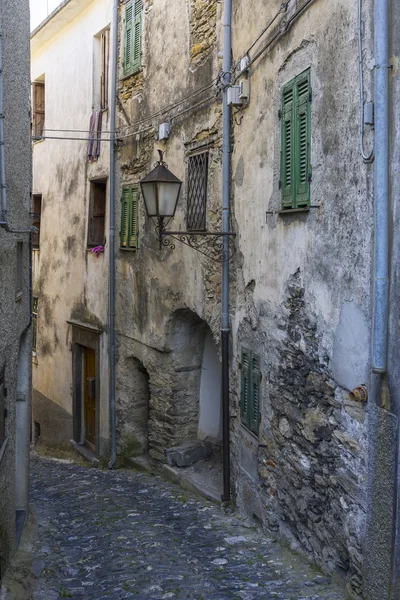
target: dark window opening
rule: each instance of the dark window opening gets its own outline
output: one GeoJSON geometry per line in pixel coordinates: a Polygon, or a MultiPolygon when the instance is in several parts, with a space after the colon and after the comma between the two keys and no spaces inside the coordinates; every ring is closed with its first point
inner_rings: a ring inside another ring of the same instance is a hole
{"type": "Polygon", "coordinates": [[[33,84],[33,137],[43,137],[44,133],[45,119],[45,85],[44,81],[38,81],[33,84]]]}
{"type": "Polygon", "coordinates": [[[32,234],[32,244],[33,248],[40,248],[40,226],[42,203],[42,196],[39,194],[34,194],[32,197],[32,224],[38,231],[32,234]]]}
{"type": "Polygon", "coordinates": [[[90,186],[89,222],[88,231],[88,247],[95,247],[100,245],[104,245],[105,217],[106,201],[106,190],[107,186],[106,181],[91,181],[90,186]]]}
{"type": "Polygon", "coordinates": [[[208,173],[208,153],[204,152],[189,157],[188,164],[187,206],[187,228],[190,230],[197,230],[202,231],[206,229],[206,213],[207,195],[208,173]]]}

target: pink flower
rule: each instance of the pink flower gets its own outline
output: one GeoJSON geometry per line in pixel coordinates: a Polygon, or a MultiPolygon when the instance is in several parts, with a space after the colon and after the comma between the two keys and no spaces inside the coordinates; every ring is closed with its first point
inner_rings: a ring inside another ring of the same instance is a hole
{"type": "Polygon", "coordinates": [[[98,258],[100,253],[103,252],[104,252],[104,246],[102,245],[100,245],[90,249],[91,252],[96,254],[97,259],[98,258]]]}

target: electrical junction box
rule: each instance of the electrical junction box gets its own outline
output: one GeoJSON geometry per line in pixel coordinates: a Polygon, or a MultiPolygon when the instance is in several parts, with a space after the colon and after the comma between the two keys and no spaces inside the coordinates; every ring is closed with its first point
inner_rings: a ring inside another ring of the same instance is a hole
{"type": "Polygon", "coordinates": [[[242,102],[246,102],[249,100],[250,90],[249,80],[247,79],[241,79],[239,83],[239,97],[242,102]]]}
{"type": "Polygon", "coordinates": [[[234,106],[243,104],[243,101],[240,97],[240,87],[239,85],[237,86],[230,86],[227,90],[227,99],[228,105],[234,105],[234,106]]]}
{"type": "Polygon", "coordinates": [[[170,123],[169,123],[165,122],[167,123],[162,123],[159,127],[159,135],[158,139],[161,140],[168,139],[170,134],[171,128],[171,127],[170,123]]]}
{"type": "Polygon", "coordinates": [[[246,70],[250,61],[250,60],[249,56],[245,55],[240,61],[240,72],[242,72],[246,70]]]}
{"type": "Polygon", "coordinates": [[[364,124],[367,125],[374,126],[374,103],[372,102],[368,102],[364,104],[364,124]]]}

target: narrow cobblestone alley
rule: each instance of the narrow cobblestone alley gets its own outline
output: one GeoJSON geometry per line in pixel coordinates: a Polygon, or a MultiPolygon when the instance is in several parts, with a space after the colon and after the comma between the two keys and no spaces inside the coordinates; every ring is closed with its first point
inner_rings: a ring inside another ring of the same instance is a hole
{"type": "MultiPolygon", "coordinates": [[[[189,494],[158,477],[126,470],[110,471],[83,467],[73,463],[34,457],[32,461],[31,502],[36,514],[38,532],[32,548],[32,600],[57,600],[63,598],[92,600],[133,598],[138,599],[246,600],[259,599],[304,600],[342,600],[344,595],[328,579],[270,537],[263,535],[236,515],[227,514],[218,507],[189,494]]],[[[15,598],[12,594],[5,593],[5,598],[15,598]]]]}

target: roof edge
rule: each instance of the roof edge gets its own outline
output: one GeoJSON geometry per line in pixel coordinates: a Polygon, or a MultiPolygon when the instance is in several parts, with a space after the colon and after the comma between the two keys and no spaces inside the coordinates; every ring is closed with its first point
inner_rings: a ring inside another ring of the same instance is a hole
{"type": "Polygon", "coordinates": [[[34,36],[46,26],[57,14],[63,10],[63,8],[71,2],[71,0],[65,0],[51,12],[31,33],[30,39],[32,40],[34,36]]]}

